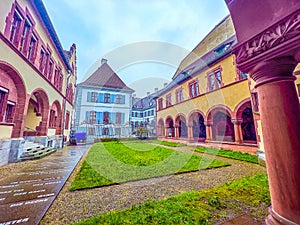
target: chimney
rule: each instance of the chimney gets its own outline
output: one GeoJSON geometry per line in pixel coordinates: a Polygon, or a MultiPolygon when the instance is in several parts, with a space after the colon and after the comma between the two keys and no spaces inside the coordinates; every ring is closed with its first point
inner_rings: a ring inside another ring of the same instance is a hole
{"type": "Polygon", "coordinates": [[[154,91],[157,92],[158,90],[158,88],[155,88],[154,91]]]}
{"type": "Polygon", "coordinates": [[[168,83],[164,83],[164,85],[163,83],[164,87],[166,87],[168,83]]]}
{"type": "Polygon", "coordinates": [[[150,95],[150,92],[147,92],[147,96],[150,95]]]}
{"type": "Polygon", "coordinates": [[[106,64],[108,60],[103,58],[101,60],[101,65],[105,64],[105,62],[106,64]]]}

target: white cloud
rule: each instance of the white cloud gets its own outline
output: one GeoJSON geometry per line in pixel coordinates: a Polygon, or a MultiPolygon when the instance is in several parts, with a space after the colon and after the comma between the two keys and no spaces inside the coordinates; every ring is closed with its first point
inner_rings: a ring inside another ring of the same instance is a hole
{"type": "MultiPolygon", "coordinates": [[[[91,0],[87,1],[77,0],[44,0],[46,6],[64,46],[73,42],[77,43],[78,53],[79,82],[83,79],[83,75],[96,60],[119,47],[136,42],[153,41],[158,41],[165,42],[179,46],[185,49],[192,50],[211,29],[223,18],[229,13],[223,0],[153,0],[149,1],[143,0],[91,0]]],[[[169,80],[174,74],[161,74],[169,80]]]]}

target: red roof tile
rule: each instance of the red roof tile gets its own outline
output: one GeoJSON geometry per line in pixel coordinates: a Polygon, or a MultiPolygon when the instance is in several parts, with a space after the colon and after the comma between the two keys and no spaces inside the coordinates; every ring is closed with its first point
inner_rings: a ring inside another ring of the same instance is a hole
{"type": "Polygon", "coordinates": [[[134,92],[134,90],[126,86],[126,85],[107,63],[103,63],[94,73],[83,82],[78,85],[90,86],[99,87],[103,87],[117,89],[130,91],[134,92]]]}

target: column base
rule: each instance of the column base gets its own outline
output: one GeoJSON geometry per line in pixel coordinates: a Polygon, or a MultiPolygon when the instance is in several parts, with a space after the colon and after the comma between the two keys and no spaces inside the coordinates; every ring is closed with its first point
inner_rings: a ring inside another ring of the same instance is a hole
{"type": "Polygon", "coordinates": [[[295,223],[283,217],[277,213],[271,208],[273,207],[270,207],[269,210],[269,214],[265,220],[266,224],[267,225],[296,225],[299,223],[295,223]]]}

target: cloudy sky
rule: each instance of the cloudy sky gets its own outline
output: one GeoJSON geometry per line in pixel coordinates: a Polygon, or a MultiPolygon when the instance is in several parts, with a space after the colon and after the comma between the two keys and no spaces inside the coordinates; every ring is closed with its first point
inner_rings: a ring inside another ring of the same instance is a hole
{"type": "Polygon", "coordinates": [[[193,49],[208,33],[213,27],[229,13],[224,0],[87,0],[44,0],[48,13],[64,48],[68,50],[72,43],[77,44],[78,83],[85,80],[92,72],[100,66],[100,61],[103,57],[108,59],[108,63],[118,74],[125,83],[136,90],[138,96],[144,96],[148,92],[153,92],[155,87],[162,88],[164,82],[169,82],[179,63],[187,53],[193,49]]]}

